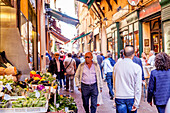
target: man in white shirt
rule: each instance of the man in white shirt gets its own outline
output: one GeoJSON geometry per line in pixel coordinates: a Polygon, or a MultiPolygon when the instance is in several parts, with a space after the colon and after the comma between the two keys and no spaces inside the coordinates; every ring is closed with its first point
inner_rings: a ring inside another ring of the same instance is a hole
{"type": "Polygon", "coordinates": [[[139,105],[141,97],[141,93],[142,73],[141,67],[137,64],[132,61],[133,55],[134,55],[134,51],[133,47],[129,46],[127,46],[124,50],[124,52],[125,58],[117,63],[115,65],[113,71],[113,82],[115,90],[115,97],[116,109],[117,113],[129,113],[132,111],[137,112],[137,109],[139,105]]]}
{"type": "Polygon", "coordinates": [[[109,94],[111,98],[109,99],[113,100],[114,95],[113,90],[113,76],[112,75],[113,71],[113,67],[116,62],[112,59],[112,54],[110,54],[112,53],[108,54],[108,57],[105,61],[103,70],[105,75],[106,75],[106,79],[109,90],[109,94]],[[113,63],[114,64],[111,63],[112,61],[113,63]]]}
{"type": "Polygon", "coordinates": [[[149,54],[149,58],[147,62],[147,66],[148,65],[154,66],[155,64],[155,53],[152,49],[149,54]]]}
{"type": "Polygon", "coordinates": [[[103,84],[102,85],[101,73],[99,65],[95,62],[92,61],[93,57],[91,52],[87,52],[85,55],[85,62],[80,64],[76,72],[75,78],[76,86],[77,86],[79,91],[81,91],[82,94],[83,106],[86,112],[87,113],[96,113],[97,106],[97,102],[98,92],[99,94],[102,90],[103,84]],[[91,99],[91,109],[90,111],[92,112],[89,112],[89,99],[91,99]]]}

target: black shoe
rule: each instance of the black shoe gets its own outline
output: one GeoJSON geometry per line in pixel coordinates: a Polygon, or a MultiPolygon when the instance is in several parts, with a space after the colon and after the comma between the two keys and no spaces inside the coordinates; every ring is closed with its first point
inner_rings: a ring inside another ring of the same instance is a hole
{"type": "Polygon", "coordinates": [[[114,98],[114,96],[111,96],[110,100],[113,100],[114,98]]]}

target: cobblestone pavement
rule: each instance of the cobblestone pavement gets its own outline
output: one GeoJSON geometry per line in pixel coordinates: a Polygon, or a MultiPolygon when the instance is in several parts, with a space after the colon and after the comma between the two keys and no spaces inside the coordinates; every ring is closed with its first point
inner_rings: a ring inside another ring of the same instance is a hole
{"type": "MultiPolygon", "coordinates": [[[[102,97],[104,104],[100,106],[98,106],[97,111],[97,113],[116,113],[116,109],[114,107],[114,100],[110,100],[109,94],[108,91],[107,83],[105,82],[103,82],[103,86],[102,97]]],[[[74,97],[75,100],[78,108],[78,113],[85,113],[83,106],[81,95],[81,94],[75,86],[75,88],[74,93],[68,92],[65,91],[64,88],[60,90],[60,94],[69,94],[73,97],[74,97]]],[[[138,113],[157,113],[157,110],[155,106],[153,104],[152,108],[146,101],[146,97],[145,99],[145,103],[144,101],[144,97],[142,92],[142,96],[140,104],[140,108],[138,109],[138,113]]]]}

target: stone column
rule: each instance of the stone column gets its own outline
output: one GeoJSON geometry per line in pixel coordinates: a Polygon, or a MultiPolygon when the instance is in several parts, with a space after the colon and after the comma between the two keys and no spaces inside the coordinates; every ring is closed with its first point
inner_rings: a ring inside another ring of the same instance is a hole
{"type": "Polygon", "coordinates": [[[102,26],[101,31],[101,36],[100,34],[101,38],[101,51],[105,57],[106,54],[107,56],[107,42],[106,31],[106,27],[103,23],[102,25],[101,28],[102,26]]]}

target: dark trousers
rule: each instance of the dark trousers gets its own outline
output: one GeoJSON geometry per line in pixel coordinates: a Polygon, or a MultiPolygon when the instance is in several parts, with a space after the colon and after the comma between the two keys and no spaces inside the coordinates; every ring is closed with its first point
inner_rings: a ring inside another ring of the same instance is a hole
{"type": "Polygon", "coordinates": [[[134,103],[134,99],[119,99],[115,98],[116,108],[116,113],[137,113],[137,110],[133,112],[131,111],[132,109],[132,107],[134,103]]]}
{"type": "Polygon", "coordinates": [[[109,94],[112,98],[114,96],[113,89],[113,79],[112,72],[108,72],[106,76],[106,79],[109,90],[109,94]]]}
{"type": "Polygon", "coordinates": [[[70,84],[71,88],[70,89],[73,90],[74,90],[74,75],[71,75],[67,74],[66,77],[66,89],[69,90],[69,83],[70,80],[70,84]]]}
{"type": "Polygon", "coordinates": [[[83,83],[81,83],[81,87],[82,95],[83,105],[86,112],[87,113],[89,113],[89,99],[91,98],[91,106],[90,109],[91,107],[91,112],[90,113],[96,113],[97,105],[97,100],[98,92],[97,83],[91,85],[87,85],[83,83]]]}
{"type": "Polygon", "coordinates": [[[165,113],[165,111],[166,105],[156,105],[157,109],[159,113],[165,113]]]}
{"type": "MultiPolygon", "coordinates": [[[[62,88],[62,80],[61,73],[57,73],[57,78],[60,83],[60,87],[62,88]]],[[[66,84],[65,77],[64,75],[63,82],[65,86],[66,84]]]]}

